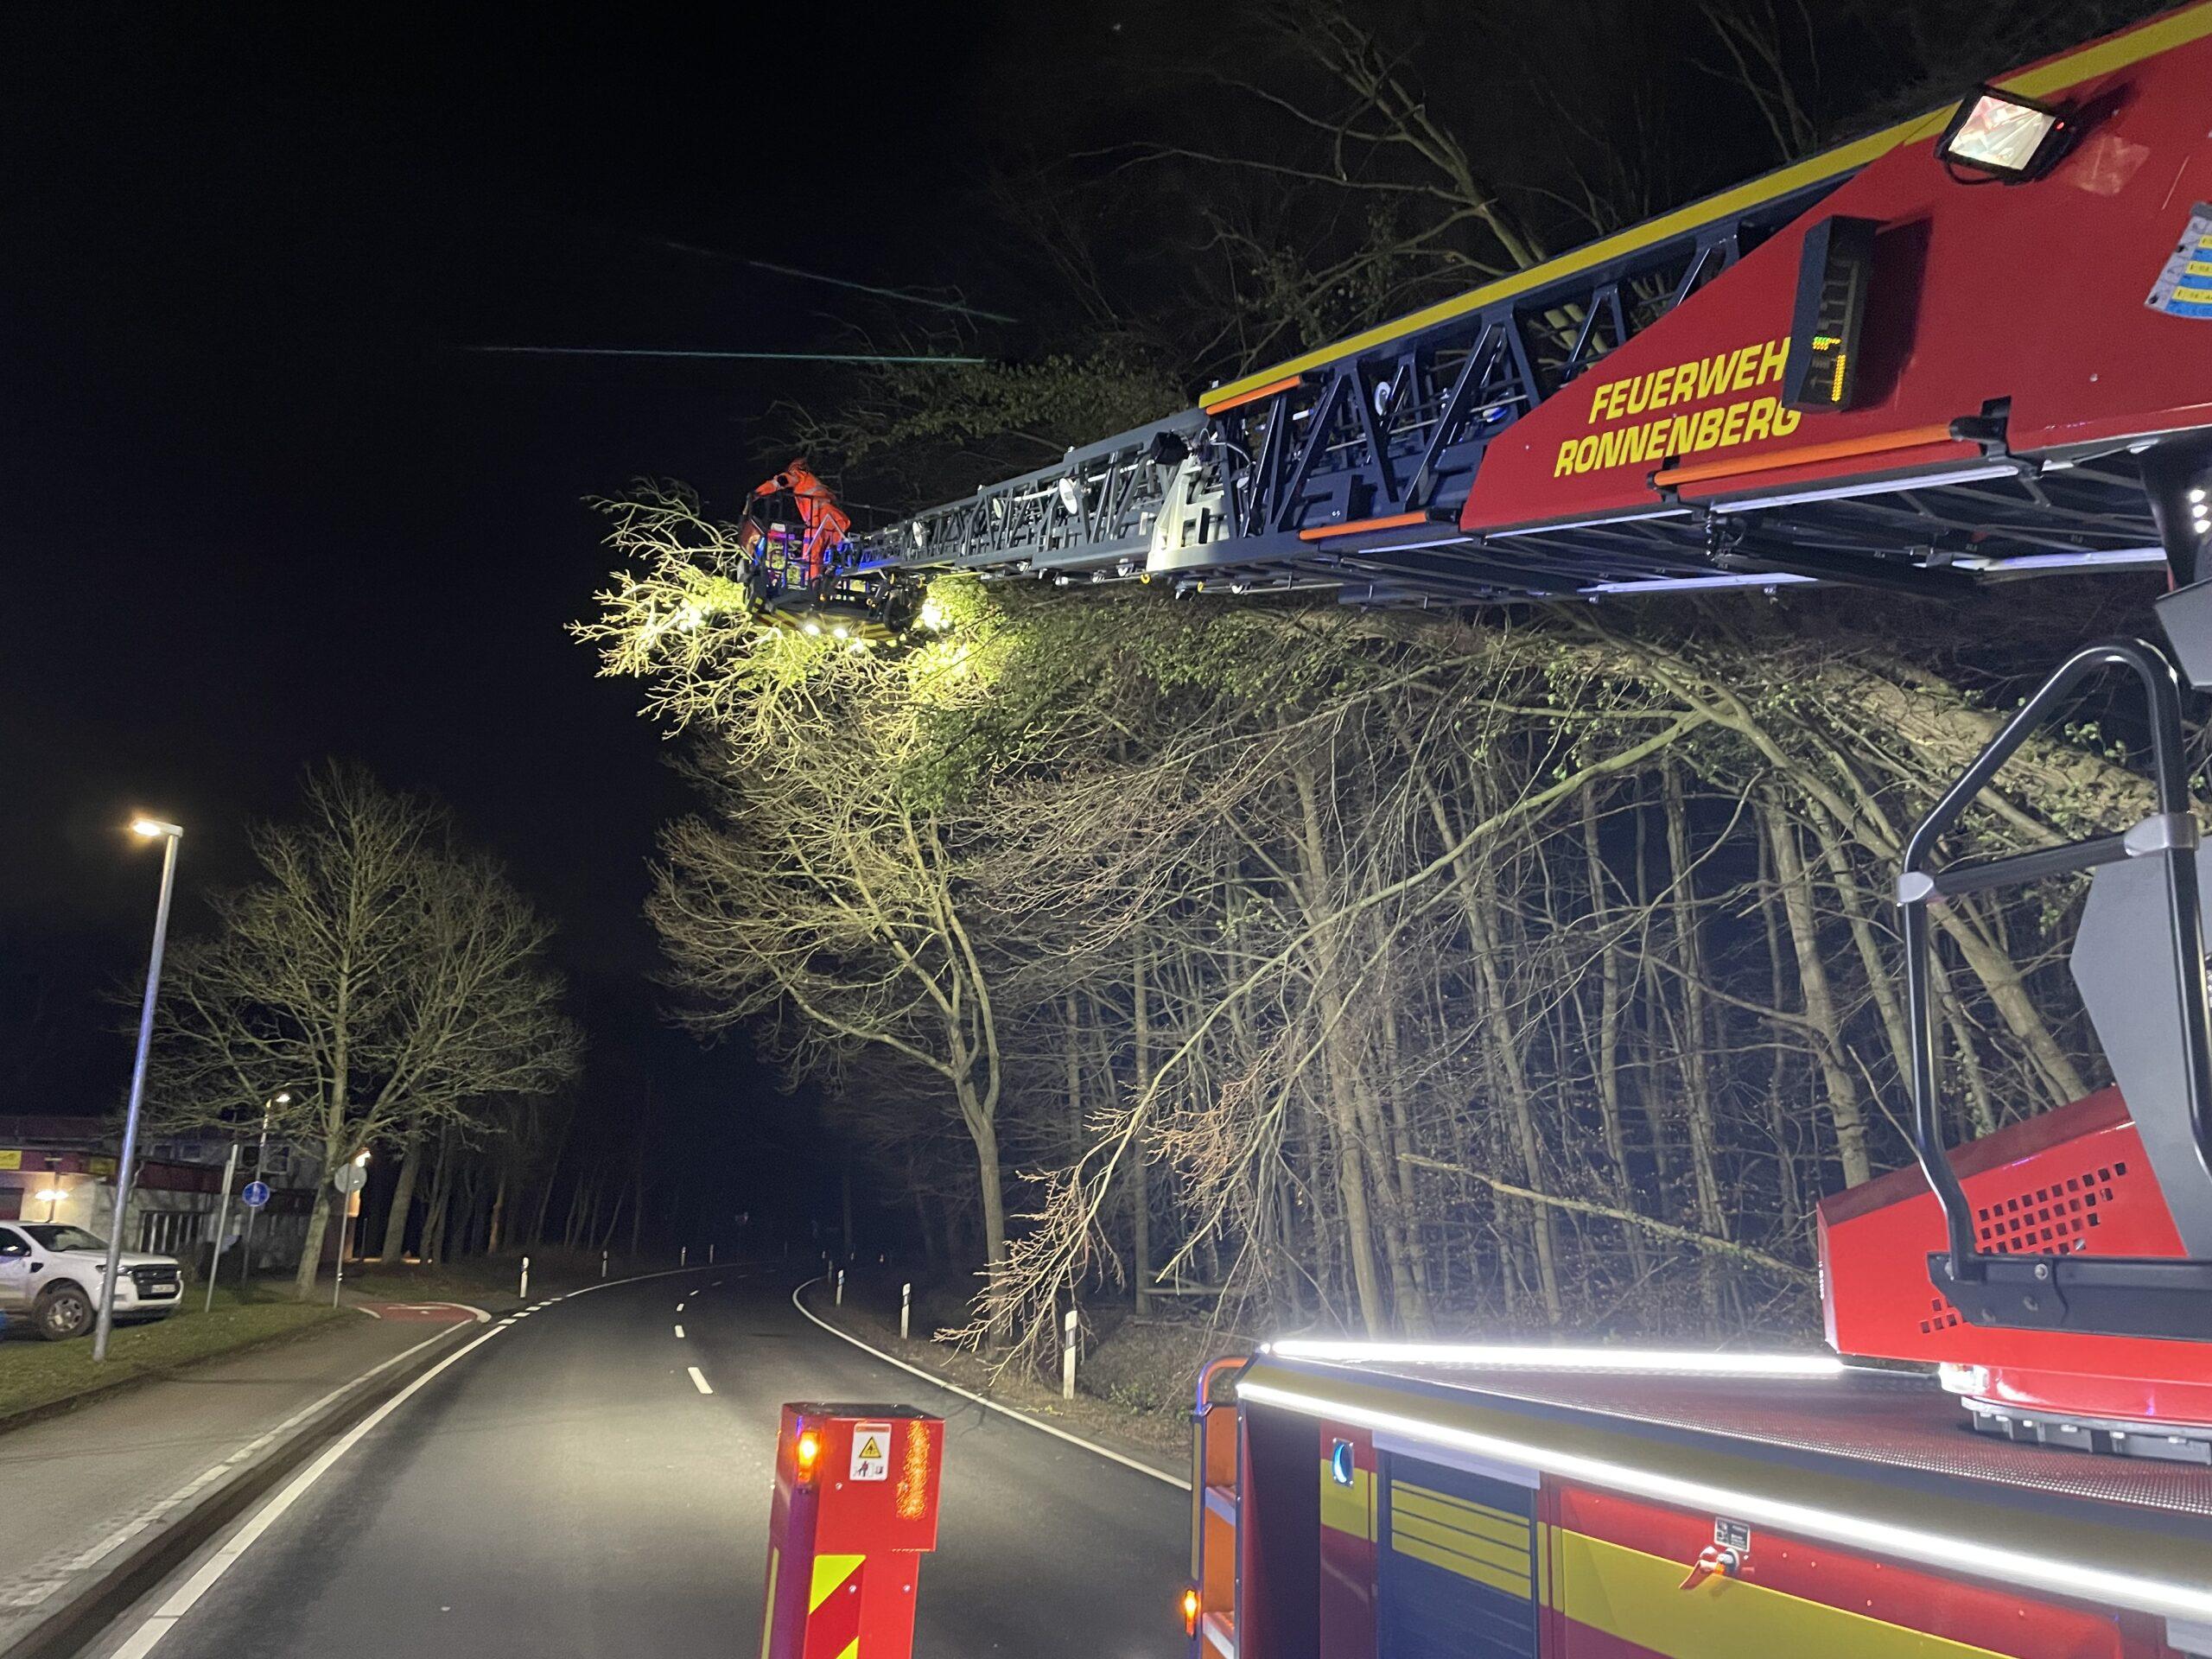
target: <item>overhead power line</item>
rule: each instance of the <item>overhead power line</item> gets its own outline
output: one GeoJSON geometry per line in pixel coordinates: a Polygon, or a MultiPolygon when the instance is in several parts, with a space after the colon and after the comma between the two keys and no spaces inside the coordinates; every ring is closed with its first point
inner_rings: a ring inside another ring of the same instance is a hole
{"type": "Polygon", "coordinates": [[[799,280],[813,282],[985,320],[1012,324],[1019,321],[1009,315],[944,299],[914,294],[804,270],[764,260],[725,254],[671,241],[669,247],[712,257],[734,260],[753,268],[799,280]]]}
{"type": "Polygon", "coordinates": [[[472,353],[555,356],[626,357],[859,364],[944,365],[982,365],[991,359],[976,356],[767,352],[649,348],[612,348],[500,344],[479,344],[461,348],[472,353]]]}
{"type": "Polygon", "coordinates": [[[1016,317],[946,298],[885,287],[813,271],[601,222],[570,219],[565,222],[604,235],[654,245],[690,255],[737,264],[800,281],[815,283],[987,321],[1011,324],[1019,323],[1016,317]]]}

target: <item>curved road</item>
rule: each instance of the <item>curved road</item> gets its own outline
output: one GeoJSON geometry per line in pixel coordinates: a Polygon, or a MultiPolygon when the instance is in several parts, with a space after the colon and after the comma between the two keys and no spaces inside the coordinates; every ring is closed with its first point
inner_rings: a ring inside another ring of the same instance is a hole
{"type": "Polygon", "coordinates": [[[283,1512],[174,1624],[146,1625],[143,1618],[193,1576],[195,1562],[143,1600],[97,1651],[160,1659],[346,1659],[442,1654],[536,1659],[750,1659],[759,1649],[770,1483],[779,1407],[786,1399],[903,1401],[946,1414],[948,1425],[939,1549],[923,1567],[916,1654],[925,1659],[1001,1655],[1163,1659],[1183,1649],[1176,1604],[1184,1579],[1188,1502],[1179,1490],[929,1386],[816,1328],[791,1306],[787,1283],[727,1266],[616,1286],[552,1304],[505,1327],[409,1397],[283,1512]]]}

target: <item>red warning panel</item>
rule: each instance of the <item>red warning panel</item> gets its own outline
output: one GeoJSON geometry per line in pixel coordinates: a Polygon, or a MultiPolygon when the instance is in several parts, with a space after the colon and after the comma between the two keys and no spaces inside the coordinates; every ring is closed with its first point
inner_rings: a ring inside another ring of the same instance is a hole
{"type": "Polygon", "coordinates": [[[760,1651],[764,1659],[901,1659],[911,1651],[920,1558],[936,1547],[944,1420],[906,1407],[789,1404],[784,1408],[779,1445],[760,1651]]]}
{"type": "Polygon", "coordinates": [[[2203,92],[2212,82],[2212,4],[2196,5],[2010,77],[2003,85],[2066,110],[2069,147],[2042,176],[2014,183],[1970,174],[1936,152],[1948,111],[1929,119],[1925,133],[1880,156],[1808,213],[1506,430],[1490,446],[1462,514],[1463,528],[1485,531],[1657,511],[1671,504],[1963,469],[1985,461],[1979,444],[1952,437],[1952,422],[2003,415],[2012,450],[2042,454],[2212,425],[2212,321],[2171,300],[2189,282],[2189,239],[2212,196],[2212,131],[2203,92]],[[1790,370],[1809,237],[1829,293],[1848,302],[1858,354],[1847,361],[1834,332],[1796,349],[1821,353],[1834,379],[1790,370]],[[1848,384],[1845,407],[1804,393],[1848,384]]]}

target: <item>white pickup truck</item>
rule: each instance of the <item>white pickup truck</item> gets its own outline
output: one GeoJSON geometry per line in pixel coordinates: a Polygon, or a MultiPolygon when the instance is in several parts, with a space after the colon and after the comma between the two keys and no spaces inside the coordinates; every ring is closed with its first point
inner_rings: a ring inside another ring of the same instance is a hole
{"type": "MultiPolygon", "coordinates": [[[[70,1224],[0,1223],[0,1313],[12,1318],[29,1314],[34,1330],[47,1340],[61,1341],[87,1334],[94,1324],[107,1252],[107,1242],[70,1224]]],[[[116,1323],[164,1318],[181,1303],[181,1268],[174,1257],[126,1251],[122,1255],[113,1312],[116,1323]]]]}

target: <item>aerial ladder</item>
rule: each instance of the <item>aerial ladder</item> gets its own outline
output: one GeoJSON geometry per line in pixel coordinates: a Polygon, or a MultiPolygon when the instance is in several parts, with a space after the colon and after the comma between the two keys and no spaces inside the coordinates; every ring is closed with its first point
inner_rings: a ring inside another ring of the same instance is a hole
{"type": "Polygon", "coordinates": [[[840,556],[855,570],[957,570],[1071,585],[1143,579],[1179,593],[1328,588],[1350,603],[1431,606],[1835,582],[1937,595],[2050,572],[2194,566],[2171,510],[2202,453],[2205,288],[2189,245],[2208,185],[2187,84],[2201,20],[2191,8],[2005,77],[2003,107],[2065,109],[2010,175],[1957,158],[1989,123],[1948,134],[1953,109],[1903,122],[1338,343],[1208,391],[1192,410],[1071,451],[1060,461],[855,536],[840,556]]]}
{"type": "Polygon", "coordinates": [[[2182,741],[2183,690],[2212,677],[2212,3],[2197,3],[2024,68],[1957,101],[1333,346],[1209,391],[1193,409],[846,541],[841,568],[893,581],[942,569],[1070,585],[1144,580],[1182,593],[1327,589],[1345,603],[1442,607],[1824,584],[1943,595],[2042,574],[2164,569],[2164,645],[2123,639],[2083,648],[2025,703],[1912,835],[1897,877],[1911,1035],[1913,1167],[1822,1203],[1819,1237],[1827,1352],[1775,1354],[1292,1339],[1208,1369],[1196,1397],[1189,1630],[1193,1659],[1685,1659],[1693,1655],[2152,1659],[2212,1655],[2212,1026],[2206,999],[2208,873],[2182,741]],[[2082,1101],[1952,1147],[1931,1013],[1930,912],[1966,894],[2087,874],[2073,972],[2116,1083],[2082,1101]],[[2123,832],[1992,859],[1949,859],[1944,841],[2000,766],[2098,676],[2127,687],[2152,744],[2154,810],[2123,832]]]}

